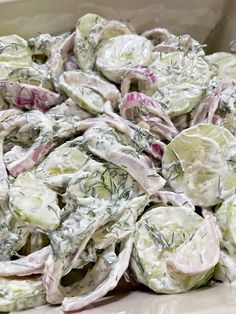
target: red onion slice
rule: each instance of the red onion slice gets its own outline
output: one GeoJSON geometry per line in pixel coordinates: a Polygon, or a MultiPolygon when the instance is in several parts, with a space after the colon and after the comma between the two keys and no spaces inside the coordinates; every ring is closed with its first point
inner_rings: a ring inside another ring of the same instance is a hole
{"type": "Polygon", "coordinates": [[[14,105],[21,108],[26,108],[30,110],[33,109],[37,109],[43,112],[47,111],[51,108],[63,102],[64,99],[60,95],[41,87],[21,83],[6,81],[0,81],[0,89],[5,99],[10,105],[14,105]]]}
{"type": "Polygon", "coordinates": [[[157,84],[158,82],[156,73],[151,69],[145,66],[140,65],[136,65],[127,71],[124,76],[122,80],[121,87],[121,95],[124,96],[128,93],[130,88],[131,82],[135,80],[136,81],[138,82],[138,87],[139,91],[146,92],[144,91],[153,92],[157,89],[157,84]]]}
{"type": "Polygon", "coordinates": [[[21,258],[17,260],[2,262],[0,262],[0,276],[6,277],[9,276],[28,276],[34,274],[42,274],[44,269],[44,264],[51,250],[50,246],[46,246],[48,247],[43,248],[40,250],[32,253],[27,256],[21,258]]]}
{"type": "Polygon", "coordinates": [[[141,93],[133,92],[128,94],[124,97],[122,102],[119,107],[121,116],[126,119],[130,120],[135,123],[138,123],[142,121],[149,125],[151,131],[156,134],[169,140],[173,139],[177,134],[178,132],[174,125],[170,119],[166,110],[164,109],[151,98],[141,93]]]}

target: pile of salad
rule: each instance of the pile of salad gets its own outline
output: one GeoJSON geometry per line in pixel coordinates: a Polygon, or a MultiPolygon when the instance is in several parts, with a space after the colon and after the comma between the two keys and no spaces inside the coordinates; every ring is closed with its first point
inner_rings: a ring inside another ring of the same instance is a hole
{"type": "Polygon", "coordinates": [[[125,21],[107,20],[94,14],[87,14],[79,19],[74,32],[54,36],[42,34],[27,41],[16,35],[0,37],[0,240],[0,311],[21,310],[46,304],[61,304],[65,312],[80,310],[104,296],[117,286],[122,277],[134,284],[143,284],[157,293],[171,294],[180,293],[218,281],[229,283],[236,281],[236,54],[220,52],[206,56],[202,46],[188,34],[177,36],[162,28],[155,28],[138,35],[131,24],[125,21]]]}

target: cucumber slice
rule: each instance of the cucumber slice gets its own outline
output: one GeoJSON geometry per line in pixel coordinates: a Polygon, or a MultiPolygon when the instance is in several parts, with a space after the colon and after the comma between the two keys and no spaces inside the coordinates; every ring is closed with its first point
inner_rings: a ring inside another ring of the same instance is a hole
{"type": "Polygon", "coordinates": [[[8,36],[0,37],[0,80],[2,80],[6,79],[9,73],[13,70],[20,67],[24,67],[31,66],[32,63],[30,51],[27,45],[27,41],[20,37],[15,35],[10,35],[12,36],[8,36]]]}
{"type": "Polygon", "coordinates": [[[113,82],[120,83],[123,76],[132,66],[137,65],[149,65],[152,61],[152,43],[144,37],[132,34],[127,35],[123,35],[111,38],[102,45],[97,51],[97,55],[96,64],[98,68],[103,74],[107,78],[113,82]]]}
{"type": "Polygon", "coordinates": [[[20,278],[15,279],[0,278],[0,312],[4,312],[19,311],[27,309],[32,308],[46,304],[46,299],[44,287],[41,278],[34,278],[30,279],[20,278]]]}
{"type": "Polygon", "coordinates": [[[57,203],[57,196],[55,192],[47,188],[34,174],[30,172],[26,172],[19,175],[11,186],[9,193],[10,201],[10,206],[12,211],[16,217],[28,224],[34,227],[38,228],[42,230],[48,231],[56,229],[60,223],[60,209],[57,203]]]}
{"type": "Polygon", "coordinates": [[[192,54],[187,54],[183,52],[174,52],[170,53],[157,53],[155,60],[150,67],[154,69],[158,76],[158,88],[153,95],[154,99],[166,108],[170,116],[174,117],[191,111],[198,103],[203,95],[210,79],[210,72],[208,64],[202,58],[192,54]]]}
{"type": "Polygon", "coordinates": [[[78,103],[80,107],[89,112],[93,114],[97,115],[103,112],[103,107],[105,100],[103,100],[105,99],[92,89],[88,87],[82,85],[72,84],[73,79],[73,75],[71,79],[70,75],[62,75],[59,80],[59,84],[63,91],[76,103],[78,103]]]}
{"type": "Polygon", "coordinates": [[[72,174],[79,170],[85,164],[88,159],[88,157],[86,154],[79,150],[79,147],[73,147],[73,144],[68,143],[59,147],[50,153],[48,157],[35,169],[35,174],[38,178],[43,179],[64,174],[72,174]]]}
{"type": "Polygon", "coordinates": [[[229,53],[225,52],[216,52],[216,53],[206,56],[205,59],[209,64],[211,68],[216,74],[217,76],[222,77],[226,77],[232,79],[236,79],[236,55],[234,54],[229,53]]]}
{"type": "Polygon", "coordinates": [[[95,14],[86,14],[78,20],[76,27],[75,42],[75,51],[77,58],[78,64],[81,69],[85,71],[85,70],[92,69],[95,62],[95,56],[94,49],[90,44],[89,40],[89,36],[93,28],[98,24],[106,20],[95,14]]]}
{"type": "Polygon", "coordinates": [[[225,200],[219,208],[216,213],[216,218],[220,229],[222,234],[221,240],[221,244],[232,256],[235,255],[236,251],[236,214],[235,210],[236,204],[236,195],[234,194],[229,198],[225,200]]]}
{"type": "Polygon", "coordinates": [[[202,285],[206,283],[213,272],[215,264],[219,261],[219,246],[215,231],[213,240],[214,246],[210,249],[207,240],[196,241],[196,238],[203,235],[212,236],[212,232],[205,229],[204,219],[186,207],[173,207],[167,206],[165,207],[157,207],[152,209],[144,214],[136,225],[136,229],[133,252],[131,259],[131,266],[138,280],[149,287],[156,292],[161,293],[180,293],[202,285]],[[170,267],[170,260],[176,259],[176,254],[181,250],[182,252],[184,247],[189,254],[182,256],[178,263],[179,269],[170,267]],[[191,258],[199,257],[203,253],[204,267],[203,269],[201,262],[191,262],[191,258]],[[208,249],[212,250],[208,256],[208,249]]]}
{"type": "Polygon", "coordinates": [[[172,188],[177,192],[183,192],[192,200],[195,205],[207,207],[217,204],[234,193],[236,186],[236,175],[234,171],[235,164],[233,157],[236,151],[236,141],[234,136],[226,129],[220,126],[204,124],[198,124],[198,125],[187,129],[183,131],[170,143],[165,147],[162,163],[162,171],[163,175],[168,181],[172,188]]]}

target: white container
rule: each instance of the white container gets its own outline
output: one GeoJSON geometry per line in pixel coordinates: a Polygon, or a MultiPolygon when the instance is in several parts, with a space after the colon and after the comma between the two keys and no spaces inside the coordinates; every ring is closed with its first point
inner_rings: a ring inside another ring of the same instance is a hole
{"type": "Polygon", "coordinates": [[[107,18],[122,19],[128,19],[134,24],[138,32],[156,26],[166,27],[171,31],[178,34],[188,33],[201,42],[207,39],[217,48],[228,49],[228,42],[235,39],[235,32],[234,21],[236,18],[236,1],[232,0],[136,0],[120,0],[118,1],[106,0],[31,0],[0,0],[0,35],[4,35],[16,33],[24,37],[28,37],[43,33],[49,32],[55,34],[73,29],[79,16],[89,12],[99,14],[107,18]]]}

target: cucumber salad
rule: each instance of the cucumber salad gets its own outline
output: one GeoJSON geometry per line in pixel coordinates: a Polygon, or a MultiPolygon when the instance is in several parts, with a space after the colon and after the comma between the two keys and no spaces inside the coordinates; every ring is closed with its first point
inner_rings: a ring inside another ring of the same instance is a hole
{"type": "Polygon", "coordinates": [[[229,284],[236,282],[236,57],[235,53],[217,52],[210,55],[205,54],[203,46],[187,34],[177,36],[162,28],[155,28],[138,35],[130,22],[108,20],[94,14],[86,14],[79,19],[74,31],[56,36],[45,34],[26,40],[16,35],[0,37],[0,240],[0,312],[21,310],[48,304],[61,304],[64,312],[79,311],[101,298],[117,286],[122,277],[132,285],[144,284],[156,293],[169,294],[180,293],[219,281],[229,284]]]}

